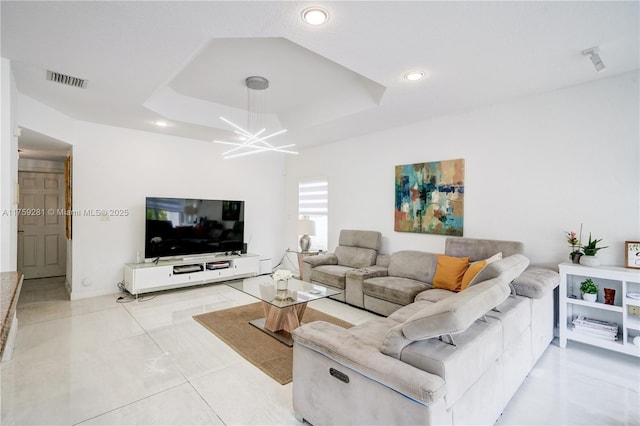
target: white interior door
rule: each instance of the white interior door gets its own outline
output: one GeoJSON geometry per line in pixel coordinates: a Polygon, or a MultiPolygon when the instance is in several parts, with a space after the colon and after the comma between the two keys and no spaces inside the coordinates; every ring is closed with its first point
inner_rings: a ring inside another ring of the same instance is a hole
{"type": "Polygon", "coordinates": [[[65,215],[59,213],[64,210],[64,175],[55,173],[19,172],[20,197],[19,201],[18,230],[18,270],[23,272],[25,279],[58,276],[65,275],[66,257],[65,215]]]}

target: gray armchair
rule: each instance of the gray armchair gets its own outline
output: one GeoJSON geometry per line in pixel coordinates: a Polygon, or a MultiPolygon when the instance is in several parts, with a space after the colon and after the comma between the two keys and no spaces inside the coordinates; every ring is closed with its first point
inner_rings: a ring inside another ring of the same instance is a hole
{"type": "Polygon", "coordinates": [[[347,273],[356,269],[368,267],[375,265],[381,242],[381,233],[376,231],[350,230],[341,230],[339,238],[339,244],[333,253],[327,253],[316,256],[307,256],[303,260],[302,280],[312,282],[344,292],[339,295],[332,297],[345,302],[345,288],[347,273]]]}

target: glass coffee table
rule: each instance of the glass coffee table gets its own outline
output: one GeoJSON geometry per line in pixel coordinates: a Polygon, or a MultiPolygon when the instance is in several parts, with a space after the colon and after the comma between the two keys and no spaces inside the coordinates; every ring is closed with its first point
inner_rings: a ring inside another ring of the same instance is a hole
{"type": "Polygon", "coordinates": [[[308,302],[342,293],[341,292],[318,285],[296,279],[288,279],[288,289],[284,291],[276,291],[276,282],[270,277],[248,279],[226,283],[227,285],[252,296],[262,301],[264,317],[249,321],[254,326],[289,346],[294,345],[290,334],[293,330],[301,325],[301,320],[308,302]]]}

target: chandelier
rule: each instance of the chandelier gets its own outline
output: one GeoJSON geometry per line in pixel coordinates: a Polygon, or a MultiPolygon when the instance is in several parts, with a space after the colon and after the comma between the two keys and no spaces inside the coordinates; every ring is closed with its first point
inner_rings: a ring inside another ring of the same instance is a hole
{"type": "Polygon", "coordinates": [[[261,136],[267,131],[262,122],[264,116],[263,111],[265,110],[266,98],[265,91],[269,86],[269,82],[266,78],[259,76],[250,76],[245,79],[247,90],[248,117],[247,130],[220,115],[219,119],[234,128],[234,133],[238,135],[240,142],[217,140],[212,141],[220,144],[231,145],[235,147],[222,153],[223,159],[227,159],[270,151],[288,154],[298,154],[298,152],[285,149],[295,146],[295,144],[282,145],[278,146],[273,145],[266,141],[276,136],[284,133],[288,130],[283,129],[265,136],[261,136]]]}

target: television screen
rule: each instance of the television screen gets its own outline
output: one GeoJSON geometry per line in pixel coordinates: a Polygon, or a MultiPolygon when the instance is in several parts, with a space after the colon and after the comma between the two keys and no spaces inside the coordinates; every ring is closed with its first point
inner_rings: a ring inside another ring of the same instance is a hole
{"type": "Polygon", "coordinates": [[[181,256],[198,255],[226,252],[241,252],[243,248],[244,236],[244,201],[191,199],[146,197],[145,258],[150,259],[181,256]]]}

